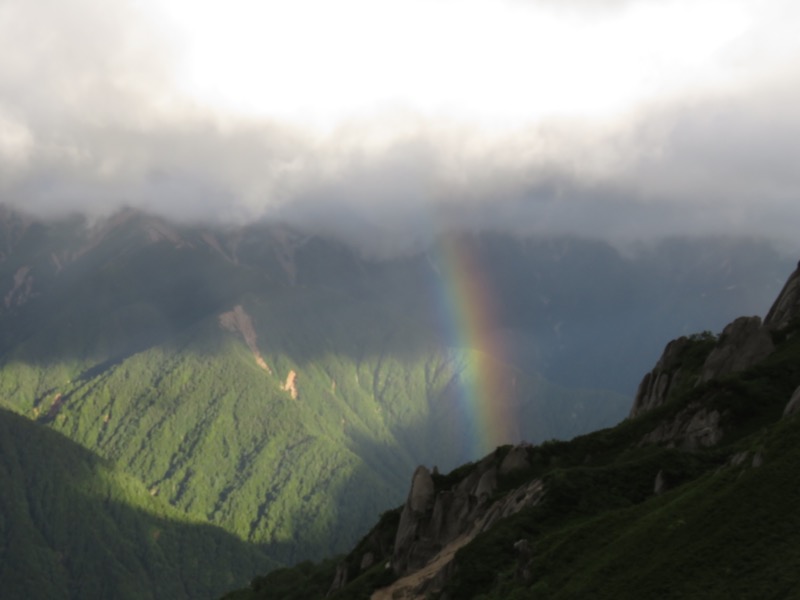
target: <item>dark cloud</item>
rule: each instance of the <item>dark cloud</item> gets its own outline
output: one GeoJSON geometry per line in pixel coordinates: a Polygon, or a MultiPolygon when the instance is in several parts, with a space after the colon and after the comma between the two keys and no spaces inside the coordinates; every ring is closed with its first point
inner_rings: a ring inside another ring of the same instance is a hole
{"type": "MultiPolygon", "coordinates": [[[[449,227],[502,229],[518,232],[569,232],[628,240],[678,233],[729,233],[766,235],[794,242],[800,215],[800,108],[800,68],[786,61],[770,63],[775,69],[748,75],[732,84],[672,96],[613,118],[544,120],[515,128],[491,130],[457,119],[425,117],[403,110],[345,121],[323,134],[264,119],[223,116],[180,96],[170,84],[172,47],[129,5],[82,0],[3,3],[0,13],[0,201],[42,214],[80,210],[101,214],[128,204],[184,220],[210,219],[234,222],[263,218],[286,220],[358,241],[370,252],[398,253],[449,227]]],[[[626,3],[608,1],[609,10],[626,3]]]]}

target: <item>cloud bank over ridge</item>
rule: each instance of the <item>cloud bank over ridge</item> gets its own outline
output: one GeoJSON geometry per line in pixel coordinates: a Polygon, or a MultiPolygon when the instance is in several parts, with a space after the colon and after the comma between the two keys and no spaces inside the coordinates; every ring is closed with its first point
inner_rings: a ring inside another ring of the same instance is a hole
{"type": "MultiPolygon", "coordinates": [[[[504,121],[502,100],[483,112],[443,96],[431,105],[424,95],[394,96],[313,127],[279,112],[237,110],[190,93],[180,80],[187,49],[173,22],[142,2],[79,0],[9,0],[0,7],[0,202],[43,215],[80,211],[104,215],[126,204],[182,220],[211,220],[236,223],[265,218],[293,222],[357,240],[378,253],[399,251],[449,227],[490,228],[521,232],[567,232],[619,239],[635,239],[670,234],[726,233],[764,235],[792,243],[800,217],[800,47],[790,25],[800,23],[800,9],[780,0],[727,3],[747,18],[730,31],[692,75],[692,61],[664,64],[665,77],[649,89],[599,113],[576,104],[558,111],[558,97],[527,115],[519,102],[504,121]]],[[[643,2],[613,2],[586,10],[586,2],[554,3],[511,0],[508,4],[530,15],[555,19],[566,9],[569,23],[585,31],[614,25],[643,2]]],[[[599,42],[593,38],[559,69],[520,71],[533,97],[559,85],[560,78],[592,79],[576,60],[590,56],[599,42]]],[[[493,63],[482,68],[479,55],[469,55],[472,66],[477,87],[505,55],[490,55],[493,63]]],[[[529,92],[512,76],[495,80],[495,94],[529,92]]],[[[698,3],[671,3],[691,21],[693,7],[706,7],[711,18],[721,5],[705,0],[698,3]]],[[[270,84],[272,72],[242,60],[248,75],[270,84]]],[[[509,56],[506,66],[519,70],[528,57],[509,56]]],[[[455,19],[464,5],[442,1],[455,19]]],[[[291,80],[275,71],[274,85],[287,86],[291,80]]],[[[564,99],[582,87],[565,87],[564,99]]],[[[293,76],[311,77],[316,74],[298,70],[293,76]]],[[[670,33],[680,45],[681,28],[670,33]]],[[[618,80],[609,67],[609,86],[618,80]]],[[[621,48],[635,54],[639,47],[621,48]]]]}

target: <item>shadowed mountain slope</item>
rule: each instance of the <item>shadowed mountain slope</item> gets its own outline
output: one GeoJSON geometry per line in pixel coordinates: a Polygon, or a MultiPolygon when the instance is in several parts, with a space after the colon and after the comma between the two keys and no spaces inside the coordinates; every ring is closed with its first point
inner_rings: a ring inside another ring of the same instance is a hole
{"type": "Polygon", "coordinates": [[[671,342],[655,370],[644,379],[639,395],[652,393],[654,379],[667,381],[653,403],[637,398],[636,416],[616,426],[564,442],[500,447],[476,463],[466,464],[446,475],[420,467],[415,472],[405,504],[386,514],[353,551],[337,563],[279,570],[254,580],[249,588],[228,594],[226,600],[258,600],[264,598],[402,599],[643,598],[794,598],[800,589],[800,489],[797,469],[800,459],[800,315],[797,292],[800,269],[792,275],[762,325],[736,319],[719,338],[707,333],[671,342]],[[765,352],[752,353],[766,334],[772,346],[765,352]],[[734,363],[720,361],[720,356],[739,356],[734,363]]]}

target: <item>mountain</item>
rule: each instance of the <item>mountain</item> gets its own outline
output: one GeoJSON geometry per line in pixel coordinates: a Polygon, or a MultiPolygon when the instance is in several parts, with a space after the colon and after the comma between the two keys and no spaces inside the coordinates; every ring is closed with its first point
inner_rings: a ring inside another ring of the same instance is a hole
{"type": "MultiPolygon", "coordinates": [[[[78,216],[45,222],[3,208],[0,217],[0,406],[28,420],[30,426],[59,433],[138,487],[173,520],[217,526],[262,556],[285,565],[346,550],[365,532],[368,521],[403,499],[409,475],[419,463],[436,464],[444,471],[479,458],[500,443],[565,439],[618,422],[627,412],[636,382],[630,373],[671,336],[768,304],[787,261],[765,242],[750,240],[665,240],[624,254],[604,242],[563,237],[518,239],[495,233],[453,233],[415,254],[379,260],[363,256],[345,243],[273,223],[236,228],[176,224],[131,209],[95,223],[78,216]]],[[[79,512],[105,520],[107,506],[88,506],[79,512]]],[[[138,546],[142,538],[117,536],[117,544],[138,546]]],[[[179,565],[182,551],[176,546],[164,562],[179,565]]],[[[8,485],[25,490],[30,483],[16,479],[8,485]]],[[[60,552],[45,538],[47,552],[60,552]]],[[[49,513],[37,513],[33,528],[49,513]]],[[[138,515],[141,501],[127,507],[138,515]]]]}
{"type": "Polygon", "coordinates": [[[421,466],[415,471],[405,504],[388,512],[340,563],[279,570],[253,580],[249,588],[228,594],[225,600],[257,600],[263,598],[460,598],[548,598],[795,598],[800,592],[800,488],[796,469],[800,458],[800,266],[789,279],[764,320],[749,316],[732,321],[718,337],[706,332],[674,340],[642,382],[629,418],[617,426],[566,441],[501,447],[475,463],[466,464],[445,475],[421,466]]]}

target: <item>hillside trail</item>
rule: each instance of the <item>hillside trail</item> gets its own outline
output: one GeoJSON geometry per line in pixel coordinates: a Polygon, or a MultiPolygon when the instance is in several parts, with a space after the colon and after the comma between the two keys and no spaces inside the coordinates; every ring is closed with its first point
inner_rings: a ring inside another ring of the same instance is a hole
{"type": "Polygon", "coordinates": [[[458,538],[446,546],[422,568],[396,581],[390,586],[375,591],[372,595],[370,600],[424,600],[425,594],[415,594],[415,590],[422,584],[432,579],[452,560],[456,552],[470,541],[475,536],[467,534],[458,538]]]}

